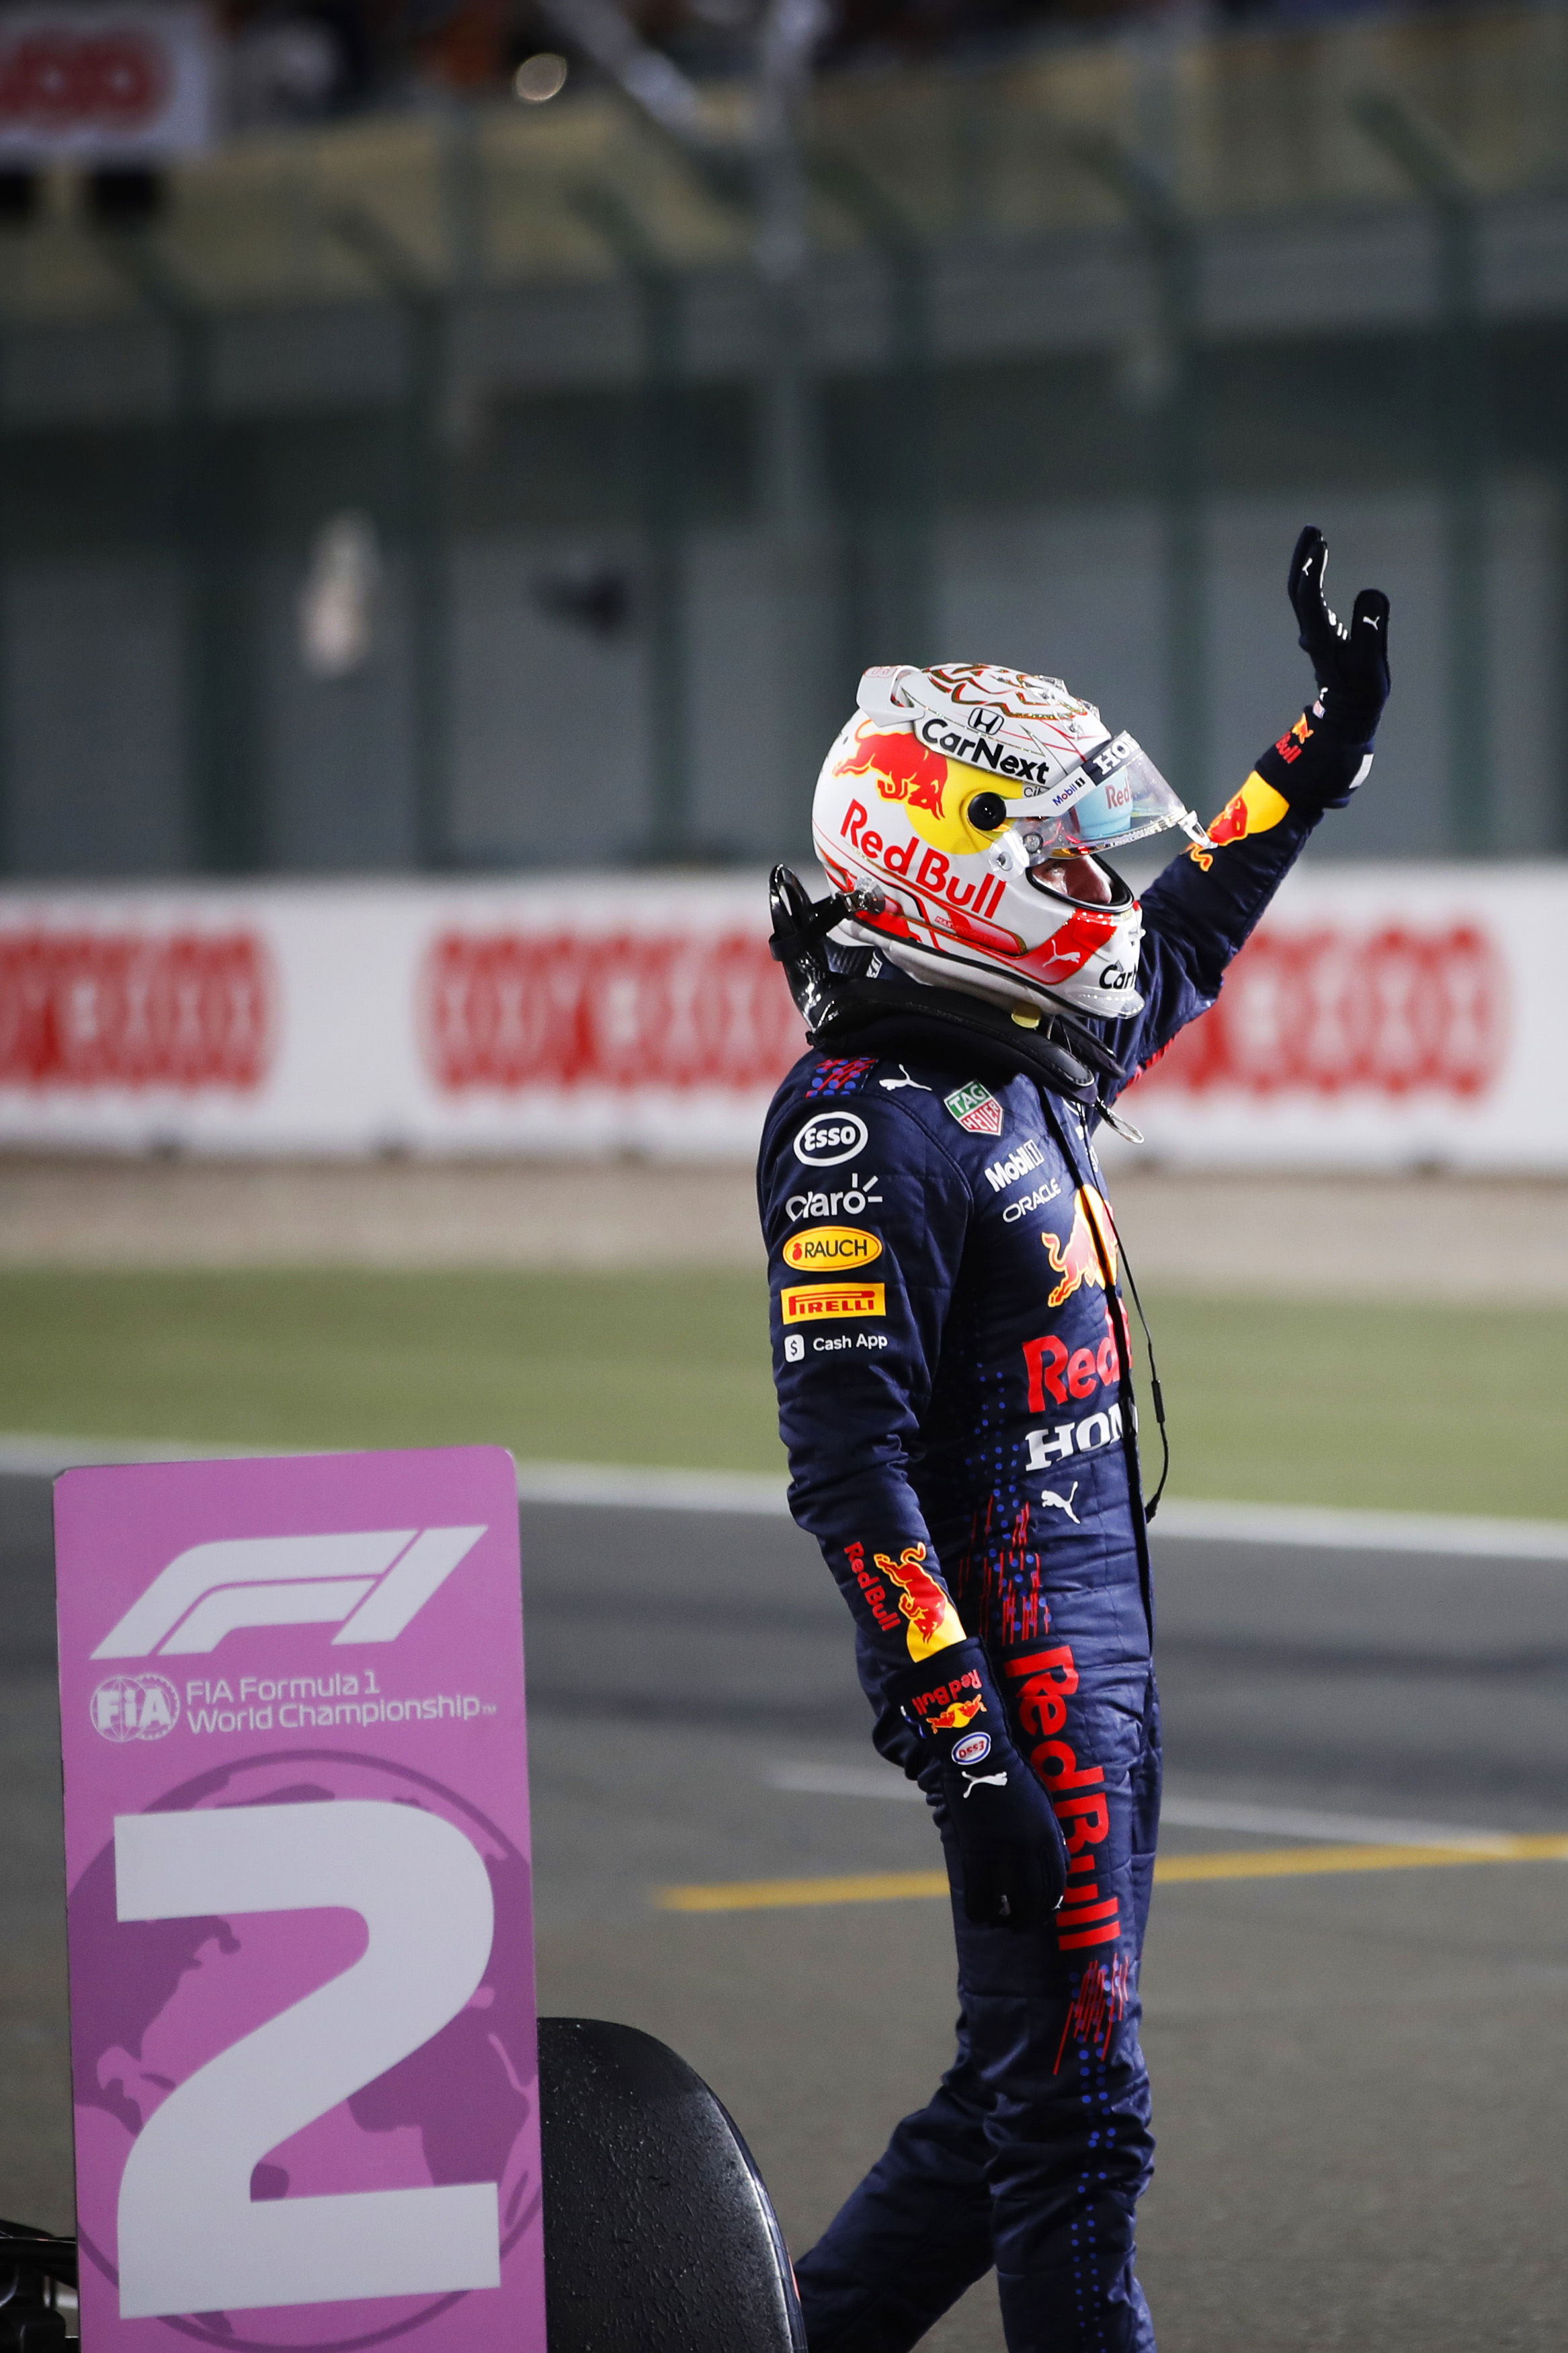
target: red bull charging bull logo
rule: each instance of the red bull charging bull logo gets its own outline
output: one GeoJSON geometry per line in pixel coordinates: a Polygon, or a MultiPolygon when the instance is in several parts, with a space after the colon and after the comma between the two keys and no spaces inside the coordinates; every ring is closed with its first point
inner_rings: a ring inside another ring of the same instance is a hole
{"type": "Polygon", "coordinates": [[[910,1659],[918,1662],[964,1638],[964,1629],[942,1585],[924,1567],[928,1549],[922,1543],[906,1546],[897,1560],[879,1553],[875,1556],[876,1567],[889,1582],[900,1588],[899,1609],[907,1620],[907,1642],[910,1659]]]}
{"type": "Polygon", "coordinates": [[[1048,1230],[1040,1236],[1058,1281],[1048,1294],[1048,1305],[1058,1308],[1086,1283],[1103,1289],[1117,1280],[1119,1261],[1115,1228],[1107,1204],[1095,1188],[1085,1187],[1075,1194],[1073,1224],[1065,1240],[1048,1230]]]}
{"type": "Polygon", "coordinates": [[[940,1713],[929,1716],[924,1720],[932,1730],[964,1731],[976,1714],[984,1711],[984,1700],[977,1696],[956,1701],[940,1713]]]}
{"type": "MultiPolygon", "coordinates": [[[[913,1696],[912,1705],[925,1730],[963,1730],[977,1714],[986,1713],[978,1670],[972,1667],[949,1681],[933,1685],[913,1696]]],[[[982,1742],[988,1750],[990,1737],[983,1732],[971,1736],[971,1742],[982,1742]]]]}
{"type": "Polygon", "coordinates": [[[879,796],[886,800],[904,801],[910,808],[923,808],[939,818],[943,816],[943,790],[947,778],[948,763],[944,756],[926,749],[911,732],[869,733],[859,737],[855,756],[844,763],[837,773],[847,776],[874,776],[879,796]]]}
{"type": "MultiPolygon", "coordinates": [[[[1255,770],[1206,828],[1211,849],[1194,844],[1189,853],[1205,871],[1213,866],[1213,849],[1274,828],[1287,813],[1289,805],[1283,797],[1255,770]]],[[[1291,738],[1287,736],[1277,748],[1283,750],[1291,738]]],[[[1298,756],[1301,746],[1298,744],[1289,756],[1298,756]]]]}

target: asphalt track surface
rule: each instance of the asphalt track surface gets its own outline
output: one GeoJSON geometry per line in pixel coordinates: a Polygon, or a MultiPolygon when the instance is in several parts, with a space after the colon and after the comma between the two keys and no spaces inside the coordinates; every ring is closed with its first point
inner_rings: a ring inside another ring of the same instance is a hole
{"type": "MultiPolygon", "coordinates": [[[[1158,1888],[1144,1980],[1162,2167],[1143,2212],[1142,2268],[1165,2353],[1263,2353],[1298,2348],[1487,2353],[1568,2344],[1568,1873],[1504,1847],[1458,1863],[1440,1846],[1468,1835],[1568,1831],[1568,1563],[1167,1539],[1157,1549],[1171,1813],[1162,1852],[1187,1872],[1158,1888]],[[1217,1877],[1225,1854],[1274,1876],[1217,1877]]],[[[751,2139],[795,2249],[804,2248],[948,2057],[953,2005],[945,1907],[932,1897],[670,1911],[659,1890],[931,1873],[936,1854],[923,1810],[869,1751],[841,1605],[811,1546],[777,1517],[531,1504],[522,1509],[542,2009],[630,2021],[673,2042],[716,2086],[751,2139]]],[[[0,1477],[0,1578],[7,1631],[0,1663],[0,1840],[8,1896],[0,1958],[0,2213],[69,2227],[69,2148],[47,1480],[0,1477]]],[[[925,2340],[942,2353],[996,2353],[1003,2340],[984,2283],[925,2340]]]]}

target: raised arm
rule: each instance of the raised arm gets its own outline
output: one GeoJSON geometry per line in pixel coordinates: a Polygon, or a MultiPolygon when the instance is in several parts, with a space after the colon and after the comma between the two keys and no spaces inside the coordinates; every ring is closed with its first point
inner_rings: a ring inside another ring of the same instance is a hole
{"type": "Polygon", "coordinates": [[[1309,526],[1300,535],[1291,559],[1287,586],[1316,681],[1315,698],[1292,726],[1261,754],[1254,770],[1209,828],[1213,849],[1194,846],[1174,858],[1142,897],[1145,926],[1139,985],[1146,1001],[1142,1015],[1114,1033],[1114,1049],[1131,1072],[1143,1067],[1189,1022],[1215,1002],[1226,966],[1241,949],[1325,811],[1344,807],[1371,768],[1374,736],[1390,685],[1387,654],[1388,598],[1377,589],[1359,593],[1348,626],[1329,609],[1323,594],[1328,552],[1321,532],[1309,526]]]}

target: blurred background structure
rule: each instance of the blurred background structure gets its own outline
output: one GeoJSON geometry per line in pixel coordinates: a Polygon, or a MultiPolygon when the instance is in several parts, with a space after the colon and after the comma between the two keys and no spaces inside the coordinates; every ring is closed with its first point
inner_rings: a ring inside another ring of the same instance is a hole
{"type": "Polygon", "coordinates": [[[214,58],[220,136],[204,153],[112,167],[6,132],[0,90],[0,852],[11,878],[570,867],[590,860],[752,862],[802,849],[815,765],[868,661],[977,655],[1060,671],[1136,731],[1202,807],[1218,805],[1300,693],[1279,582],[1307,509],[1330,532],[1342,587],[1374,575],[1394,597],[1397,689],[1373,795],[1315,856],[1550,855],[1568,844],[1563,654],[1568,638],[1568,12],[1557,6],[1178,9],[710,0],[269,0],[233,7],[214,58]]]}
{"type": "MultiPolygon", "coordinates": [[[[749,1154],[802,1029],[767,950],[763,865],[805,856],[812,779],[868,662],[985,658],[1066,674],[1212,813],[1305,699],[1283,571],[1303,521],[1329,532],[1336,592],[1390,591],[1395,688],[1370,787],[1329,822],[1204,1018],[1130,1097],[1150,1147],[1106,1154],[1160,1356],[1173,1467],[1156,1530],[1169,1801],[1145,1990],[1163,2163],[1144,2219],[1144,2269],[1166,2352],[1557,2353],[1568,2337],[1563,2264],[1568,1485],[1568,5],[1343,6],[1298,0],[9,0],[0,6],[0,1313],[1,2211],[71,2222],[48,1477],[68,1461],[500,1441],[520,1458],[544,2008],[630,2019],[679,2043],[742,2119],[800,2252],[952,2052],[944,1920],[924,1817],[869,1751],[843,1606],[784,1508],[749,1154]]],[[[931,2353],[1001,2353],[994,2291],[984,2282],[931,2334],[931,2353]]]]}

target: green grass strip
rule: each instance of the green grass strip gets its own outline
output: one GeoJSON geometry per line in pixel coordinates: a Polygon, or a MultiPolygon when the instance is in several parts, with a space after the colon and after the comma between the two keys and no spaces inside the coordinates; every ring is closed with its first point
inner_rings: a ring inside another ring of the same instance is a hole
{"type": "Polygon", "coordinates": [[[1165,1295],[1149,1303],[1171,1429],[1173,1493],[1241,1500],[1568,1519],[1568,1309],[1165,1295]]]}
{"type": "MultiPolygon", "coordinates": [[[[255,1446],[345,1447],[501,1441],[527,1458],[766,1472],[780,1470],[762,1282],[750,1274],[663,1271],[605,1274],[337,1270],[185,1271],[0,1270],[0,1430],[255,1446]]],[[[1176,1456],[1171,1491],[1193,1496],[1568,1518],[1568,1311],[1171,1295],[1150,1302],[1176,1456]]]]}

